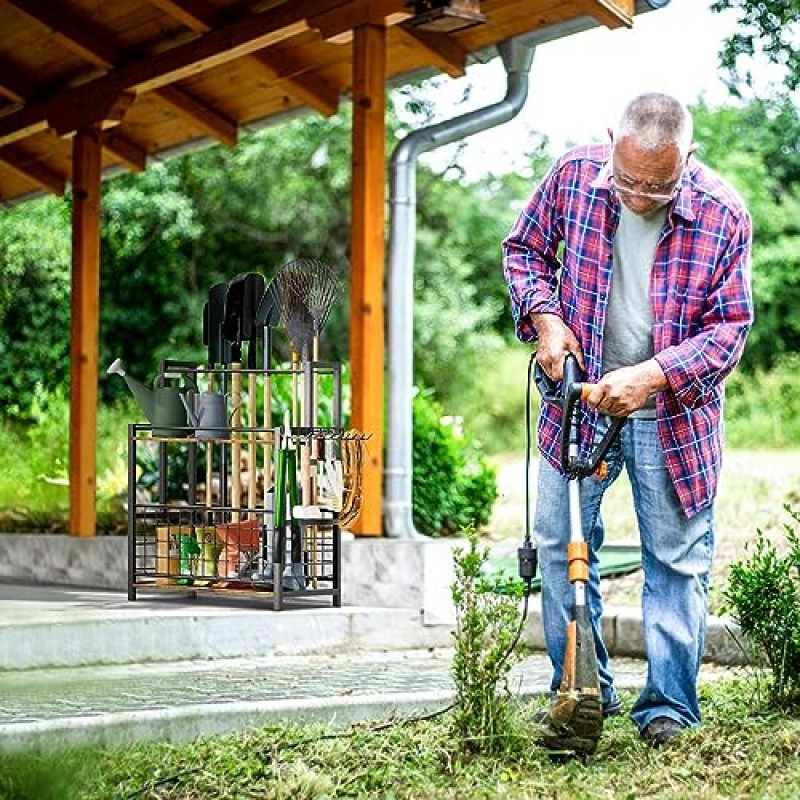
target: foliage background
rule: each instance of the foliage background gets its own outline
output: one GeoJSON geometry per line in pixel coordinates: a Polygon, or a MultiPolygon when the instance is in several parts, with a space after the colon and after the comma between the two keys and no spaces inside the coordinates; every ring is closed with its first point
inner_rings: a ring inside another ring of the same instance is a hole
{"type": "MultiPolygon", "coordinates": [[[[154,376],[160,358],[202,358],[201,315],[208,288],[243,271],[260,271],[270,278],[285,261],[305,254],[328,260],[348,277],[350,109],[330,120],[307,117],[248,137],[234,149],[213,148],[155,165],[140,175],[123,175],[104,183],[103,198],[100,364],[121,356],[131,373],[144,379],[154,376]]],[[[438,174],[420,164],[415,282],[415,377],[420,386],[432,388],[448,413],[458,413],[491,450],[509,445],[503,430],[512,414],[492,387],[518,381],[521,359],[509,354],[515,346],[498,247],[522,202],[551,159],[544,140],[532,143],[530,175],[495,175],[469,184],[455,167],[438,174]]],[[[700,104],[693,108],[702,158],[731,180],[745,198],[753,214],[756,235],[753,262],[757,319],[742,364],[748,374],[779,367],[800,350],[800,127],[796,105],[784,97],[716,108],[700,104]]],[[[4,418],[28,418],[37,390],[55,391],[68,383],[69,271],[69,198],[32,201],[0,214],[0,256],[4,279],[0,288],[0,395],[4,418]]],[[[347,361],[348,333],[346,293],[335,309],[324,335],[327,356],[347,361]]],[[[102,398],[108,402],[126,391],[121,382],[102,375],[102,398]]],[[[405,130],[393,113],[390,128],[391,146],[405,130]]]]}

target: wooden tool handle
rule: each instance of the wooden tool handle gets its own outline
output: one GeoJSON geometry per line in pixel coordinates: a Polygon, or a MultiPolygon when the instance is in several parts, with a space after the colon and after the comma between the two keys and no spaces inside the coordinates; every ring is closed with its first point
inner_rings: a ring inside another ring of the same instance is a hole
{"type": "Polygon", "coordinates": [[[248,375],[248,425],[251,429],[248,436],[248,470],[249,474],[248,493],[248,505],[252,512],[256,505],[257,489],[257,474],[256,429],[258,425],[256,403],[257,382],[255,373],[251,371],[248,375]]]}
{"type": "Polygon", "coordinates": [[[241,507],[241,445],[238,430],[241,426],[241,364],[235,362],[232,366],[232,401],[233,405],[232,420],[232,436],[231,453],[232,457],[231,472],[231,483],[232,491],[231,506],[234,510],[232,514],[232,521],[237,522],[242,518],[238,511],[241,507]]]}

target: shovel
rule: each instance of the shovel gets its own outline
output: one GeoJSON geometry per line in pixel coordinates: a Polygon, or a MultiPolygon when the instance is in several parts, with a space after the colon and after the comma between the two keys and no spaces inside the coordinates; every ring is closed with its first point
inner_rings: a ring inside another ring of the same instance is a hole
{"type": "Polygon", "coordinates": [[[586,599],[586,588],[589,581],[589,547],[583,535],[580,491],[581,481],[602,467],[604,456],[627,419],[620,417],[614,419],[600,443],[586,459],[580,457],[580,402],[588,392],[590,385],[581,382],[581,372],[575,357],[569,353],[565,359],[563,379],[559,386],[536,364],[535,381],[544,401],[558,406],[562,409],[561,463],[568,482],[570,536],[567,548],[568,578],[573,587],[573,612],[568,625],[561,683],[549,711],[551,736],[544,736],[544,743],[553,749],[569,749],[586,755],[594,751],[603,729],[602,701],[596,652],[589,608],[586,599]]]}
{"type": "Polygon", "coordinates": [[[214,368],[220,365],[230,364],[230,346],[223,334],[223,330],[225,318],[225,303],[228,287],[228,283],[219,283],[209,288],[208,299],[204,307],[203,326],[203,342],[207,348],[207,360],[209,368],[214,368]]]}
{"type": "MultiPolygon", "coordinates": [[[[250,476],[248,486],[248,506],[252,513],[256,506],[257,492],[257,473],[256,430],[258,426],[257,413],[257,352],[258,340],[261,329],[257,324],[258,311],[265,292],[265,277],[258,273],[247,273],[244,279],[244,289],[242,303],[242,335],[248,342],[247,359],[248,381],[248,425],[251,429],[248,438],[248,463],[250,476]]],[[[266,474],[268,465],[265,460],[264,473],[266,474]]],[[[266,477],[264,490],[266,493],[266,477]]]]}
{"type": "Polygon", "coordinates": [[[222,331],[224,339],[230,344],[231,356],[231,398],[233,409],[231,422],[232,432],[231,455],[231,506],[234,510],[231,521],[240,521],[241,495],[241,445],[239,429],[241,428],[241,378],[244,306],[245,302],[245,275],[241,274],[234,277],[228,285],[225,297],[225,307],[222,331]]]}
{"type": "Polygon", "coordinates": [[[254,324],[257,331],[262,331],[263,339],[264,399],[263,415],[265,428],[272,428],[271,408],[272,404],[271,391],[271,379],[269,373],[271,367],[272,347],[272,328],[278,326],[280,322],[280,304],[276,284],[272,280],[263,293],[256,312],[254,324]]]}

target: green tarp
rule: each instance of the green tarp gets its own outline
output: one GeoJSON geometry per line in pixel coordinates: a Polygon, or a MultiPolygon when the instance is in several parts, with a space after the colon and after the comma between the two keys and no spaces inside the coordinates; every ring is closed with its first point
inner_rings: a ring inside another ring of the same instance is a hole
{"type": "MultiPolygon", "coordinates": [[[[641,548],[637,545],[604,544],[598,552],[601,578],[617,577],[633,572],[641,568],[641,548]]],[[[518,565],[515,554],[489,559],[487,574],[505,574],[513,576],[518,575],[518,565]]],[[[532,588],[539,589],[541,582],[539,574],[532,582],[532,588]]]]}

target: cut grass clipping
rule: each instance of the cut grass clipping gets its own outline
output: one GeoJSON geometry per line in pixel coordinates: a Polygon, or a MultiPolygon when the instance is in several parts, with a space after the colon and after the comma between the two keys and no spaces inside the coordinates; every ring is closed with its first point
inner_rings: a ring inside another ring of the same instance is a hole
{"type": "MultiPolygon", "coordinates": [[[[122,751],[69,752],[56,755],[0,759],[0,797],[18,800],[83,800],[131,798],[261,798],[265,800],[360,797],[414,800],[421,798],[612,798],[797,798],[800,787],[800,719],[785,714],[761,712],[753,706],[753,685],[750,680],[732,679],[702,687],[703,726],[678,738],[668,747],[654,752],[640,741],[632,724],[623,716],[608,721],[596,755],[585,762],[554,763],[532,740],[532,704],[512,703],[510,715],[515,745],[496,755],[482,755],[466,750],[454,733],[449,715],[421,722],[401,724],[372,731],[370,722],[336,730],[320,726],[272,726],[248,733],[200,740],[188,745],[136,745],[122,751]]],[[[624,699],[629,708],[634,696],[625,692],[624,699]]]]}

